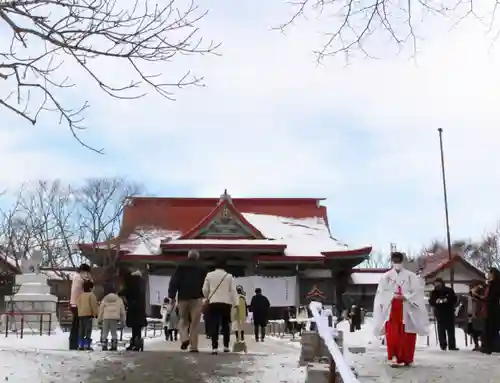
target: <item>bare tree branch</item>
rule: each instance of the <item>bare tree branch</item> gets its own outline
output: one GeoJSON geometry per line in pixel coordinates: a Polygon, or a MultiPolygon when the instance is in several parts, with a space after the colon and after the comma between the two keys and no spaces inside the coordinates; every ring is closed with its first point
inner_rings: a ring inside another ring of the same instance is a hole
{"type": "Polygon", "coordinates": [[[70,81],[70,76],[62,74],[71,72],[69,64],[80,69],[108,95],[115,98],[134,99],[145,95],[144,86],[151,88],[167,99],[173,100],[173,90],[201,84],[202,78],[194,76],[188,71],[177,80],[169,81],[159,72],[148,72],[151,68],[165,65],[179,55],[214,53],[218,45],[211,42],[205,44],[199,33],[197,25],[206,14],[193,3],[183,7],[177,6],[178,0],[167,0],[166,4],[159,5],[147,0],[136,0],[134,4],[129,0],[8,0],[0,2],[0,21],[10,30],[11,38],[10,45],[0,48],[0,80],[4,80],[3,89],[8,89],[7,94],[0,98],[0,105],[34,125],[43,111],[56,111],[60,117],[59,122],[66,124],[77,141],[84,146],[101,154],[103,149],[96,149],[81,141],[79,134],[84,127],[83,122],[83,113],[90,105],[86,102],[77,108],[67,105],[64,99],[66,89],[78,85],[70,81]],[[105,71],[98,71],[97,67],[113,69],[117,62],[125,63],[132,72],[132,78],[121,79],[116,86],[105,71]]]}
{"type": "Polygon", "coordinates": [[[395,2],[390,0],[297,0],[289,2],[292,8],[292,16],[275,29],[284,31],[303,18],[312,15],[321,20],[327,20],[329,29],[325,33],[325,40],[320,49],[315,51],[318,63],[327,57],[336,56],[340,54],[345,55],[346,60],[356,52],[361,52],[365,57],[374,58],[373,54],[367,48],[368,42],[376,37],[383,41],[385,46],[392,42],[399,52],[404,49],[409,47],[414,55],[418,52],[418,36],[416,30],[418,25],[427,16],[440,16],[458,23],[471,16],[484,24],[483,17],[477,14],[473,6],[472,0],[436,0],[407,0],[395,2]]]}

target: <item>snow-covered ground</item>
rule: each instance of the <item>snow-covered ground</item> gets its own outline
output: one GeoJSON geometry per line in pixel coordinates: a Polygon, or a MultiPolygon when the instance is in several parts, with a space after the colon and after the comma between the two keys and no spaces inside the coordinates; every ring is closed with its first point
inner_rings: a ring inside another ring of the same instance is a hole
{"type": "MultiPolygon", "coordinates": [[[[444,352],[440,350],[436,336],[436,329],[433,323],[429,328],[429,337],[419,337],[417,341],[417,348],[414,366],[410,368],[396,369],[388,367],[386,360],[386,350],[379,337],[374,337],[370,320],[368,318],[361,330],[353,333],[349,333],[349,326],[347,322],[339,323],[339,329],[343,331],[344,337],[344,354],[348,363],[353,366],[359,375],[360,383],[467,383],[478,381],[485,383],[498,383],[500,379],[500,359],[498,355],[488,356],[473,351],[470,343],[466,345],[464,332],[460,329],[456,329],[457,345],[461,351],[453,352],[444,352]],[[362,354],[353,354],[349,353],[349,347],[364,347],[367,351],[362,354]]],[[[301,347],[299,339],[292,341],[289,337],[275,339],[291,347],[295,347],[298,351],[301,347]]]]}
{"type": "MultiPolygon", "coordinates": [[[[47,383],[56,383],[60,382],[73,383],[85,382],[85,378],[93,369],[97,361],[105,359],[112,359],[116,355],[112,353],[101,352],[97,346],[95,352],[73,351],[68,350],[69,341],[68,340],[69,334],[61,331],[51,335],[25,335],[22,339],[11,332],[6,338],[4,334],[0,334],[0,381],[7,381],[11,383],[24,383],[28,382],[47,383]]],[[[99,340],[100,331],[93,331],[93,339],[99,340]]],[[[147,335],[152,336],[152,332],[147,335]]]]}

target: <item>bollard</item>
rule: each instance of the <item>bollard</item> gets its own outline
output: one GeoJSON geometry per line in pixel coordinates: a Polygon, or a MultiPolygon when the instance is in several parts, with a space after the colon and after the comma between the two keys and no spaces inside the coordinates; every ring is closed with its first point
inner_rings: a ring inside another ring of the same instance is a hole
{"type": "Polygon", "coordinates": [[[21,326],[20,333],[20,338],[23,339],[24,331],[24,315],[21,316],[21,320],[20,324],[21,326]]]}

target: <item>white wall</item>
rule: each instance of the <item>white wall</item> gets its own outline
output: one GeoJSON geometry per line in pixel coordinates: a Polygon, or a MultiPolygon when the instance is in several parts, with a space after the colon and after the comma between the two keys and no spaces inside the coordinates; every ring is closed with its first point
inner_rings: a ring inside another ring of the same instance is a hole
{"type": "MultiPolygon", "coordinates": [[[[291,277],[273,277],[250,276],[246,277],[236,278],[236,283],[243,286],[246,293],[247,303],[250,303],[251,298],[254,294],[255,289],[258,287],[262,289],[264,295],[269,299],[272,306],[279,307],[295,306],[297,302],[297,279],[295,276],[291,277]]],[[[171,276],[149,275],[149,303],[152,305],[161,305],[164,298],[168,296],[168,290],[171,276]]]]}

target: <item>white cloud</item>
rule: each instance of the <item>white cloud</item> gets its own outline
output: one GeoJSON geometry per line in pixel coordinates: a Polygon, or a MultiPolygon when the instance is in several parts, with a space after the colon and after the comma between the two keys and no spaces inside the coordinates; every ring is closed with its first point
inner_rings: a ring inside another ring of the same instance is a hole
{"type": "MultiPolygon", "coordinates": [[[[286,37],[269,29],[285,17],[285,8],[257,2],[247,9],[231,10],[224,2],[216,1],[202,26],[205,34],[223,42],[222,57],[188,57],[161,67],[174,78],[187,67],[205,76],[207,87],[177,90],[177,102],[169,102],[153,94],[145,99],[127,102],[109,99],[85,81],[71,96],[76,100],[90,99],[92,111],[87,120],[92,129],[87,136],[90,144],[105,147],[108,155],[98,158],[87,154],[55,151],[48,143],[21,151],[18,143],[30,141],[31,130],[19,133],[6,123],[0,128],[2,155],[10,160],[8,169],[1,179],[14,184],[22,179],[51,176],[69,178],[90,174],[117,173],[130,175],[159,185],[156,189],[168,194],[173,185],[189,189],[194,195],[219,195],[225,187],[234,195],[306,195],[330,197],[332,225],[349,240],[383,246],[392,241],[415,248],[444,231],[437,127],[444,128],[453,234],[460,236],[477,234],[500,218],[497,196],[500,191],[500,171],[496,164],[500,158],[497,149],[500,118],[500,78],[496,51],[491,52],[481,30],[467,23],[450,33],[437,32],[433,38],[423,42],[417,65],[404,56],[378,61],[357,61],[347,68],[340,59],[318,67],[311,52],[322,41],[313,19],[288,31],[286,37]],[[353,124],[359,132],[354,141],[350,135],[353,124]]],[[[126,77],[127,72],[119,65],[103,69],[109,76],[126,77]]],[[[78,145],[68,138],[63,145],[78,145]]]]}

